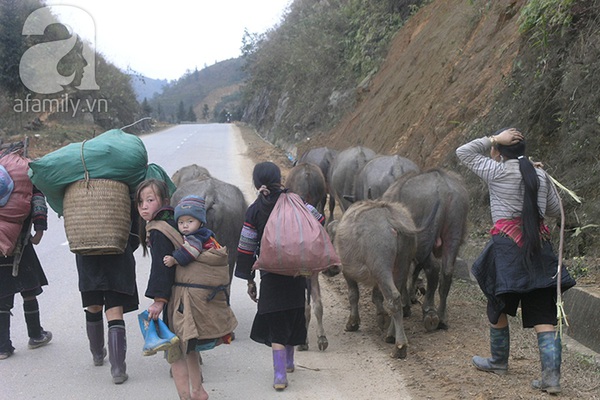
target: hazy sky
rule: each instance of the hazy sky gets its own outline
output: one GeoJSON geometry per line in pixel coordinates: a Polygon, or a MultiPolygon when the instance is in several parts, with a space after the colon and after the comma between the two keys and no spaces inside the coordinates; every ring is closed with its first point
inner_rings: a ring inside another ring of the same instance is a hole
{"type": "Polygon", "coordinates": [[[46,0],[47,6],[64,5],[79,7],[91,16],[91,20],[73,17],[78,13],[69,13],[68,7],[62,12],[55,11],[61,21],[71,26],[76,33],[92,42],[95,34],[95,49],[118,67],[125,69],[130,68],[146,76],[157,79],[177,79],[188,70],[201,69],[216,62],[240,56],[244,28],[253,33],[262,33],[279,23],[291,0],[140,0],[46,0]]]}

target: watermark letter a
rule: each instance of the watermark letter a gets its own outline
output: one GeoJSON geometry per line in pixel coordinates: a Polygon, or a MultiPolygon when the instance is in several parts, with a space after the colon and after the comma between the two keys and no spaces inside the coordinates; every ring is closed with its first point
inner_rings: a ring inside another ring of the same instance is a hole
{"type": "MultiPolygon", "coordinates": [[[[66,39],[45,42],[34,45],[26,50],[20,60],[19,69],[20,78],[25,86],[33,92],[41,94],[51,94],[63,91],[64,87],[72,83],[75,78],[75,72],[69,76],[62,76],[58,70],[58,63],[76,46],[78,35],[71,31],[71,36],[66,39]]],[[[49,25],[57,23],[56,17],[52,15],[51,10],[66,11],[79,20],[86,21],[87,26],[94,26],[94,21],[90,14],[78,7],[63,5],[56,5],[39,8],[31,13],[23,24],[22,35],[44,35],[45,30],[49,25]]],[[[93,43],[82,46],[81,54],[86,63],[83,72],[80,85],[75,88],[82,90],[99,90],[95,77],[95,38],[93,43]]]]}

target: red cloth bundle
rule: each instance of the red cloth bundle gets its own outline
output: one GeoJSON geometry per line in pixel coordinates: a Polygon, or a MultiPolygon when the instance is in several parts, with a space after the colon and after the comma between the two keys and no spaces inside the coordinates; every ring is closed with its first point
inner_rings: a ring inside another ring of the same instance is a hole
{"type": "Polygon", "coordinates": [[[17,152],[13,152],[5,155],[0,158],[0,163],[6,170],[14,182],[14,188],[6,204],[0,208],[0,252],[5,256],[10,256],[15,248],[23,223],[30,213],[31,209],[31,201],[33,189],[33,185],[28,175],[28,164],[30,160],[24,157],[17,152]]]}

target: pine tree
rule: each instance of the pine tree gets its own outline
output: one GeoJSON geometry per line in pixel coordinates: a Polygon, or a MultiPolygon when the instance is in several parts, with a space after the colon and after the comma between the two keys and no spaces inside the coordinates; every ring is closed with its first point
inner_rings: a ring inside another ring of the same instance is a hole
{"type": "Polygon", "coordinates": [[[153,110],[148,101],[145,97],[141,105],[142,111],[144,116],[149,116],[151,115],[153,110]]]}
{"type": "Polygon", "coordinates": [[[159,104],[158,102],[157,107],[157,117],[159,121],[165,121],[166,119],[166,117],[163,109],[160,102],[159,104]]]}
{"type": "Polygon", "coordinates": [[[197,118],[195,112],[194,112],[192,107],[190,106],[188,110],[187,116],[187,120],[192,122],[196,122],[197,120],[197,118]]]}
{"type": "Polygon", "coordinates": [[[177,122],[179,123],[185,120],[186,116],[186,113],[184,104],[182,100],[181,100],[178,107],[176,118],[177,118],[177,122]]]}

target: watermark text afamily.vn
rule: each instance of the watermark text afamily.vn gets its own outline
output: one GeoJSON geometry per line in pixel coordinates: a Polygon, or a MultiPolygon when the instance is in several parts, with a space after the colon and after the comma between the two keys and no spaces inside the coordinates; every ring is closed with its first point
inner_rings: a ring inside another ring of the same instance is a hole
{"type": "Polygon", "coordinates": [[[24,99],[14,99],[13,111],[20,113],[26,113],[30,112],[37,113],[70,113],[71,117],[75,117],[78,113],[86,113],[84,112],[97,113],[108,112],[108,99],[93,99],[89,98],[83,99],[69,97],[69,94],[64,94],[57,98],[32,98],[31,94],[27,94],[24,99]]]}

